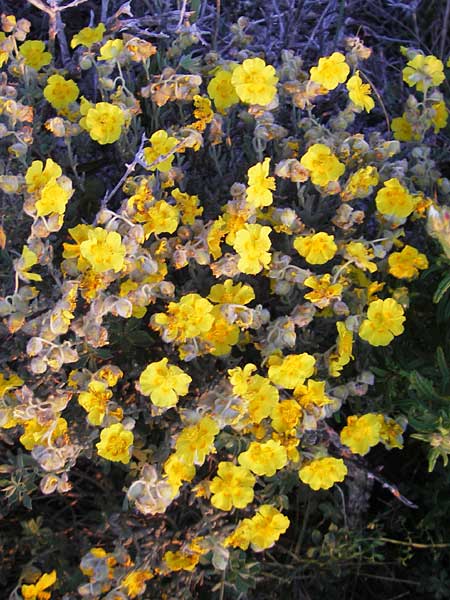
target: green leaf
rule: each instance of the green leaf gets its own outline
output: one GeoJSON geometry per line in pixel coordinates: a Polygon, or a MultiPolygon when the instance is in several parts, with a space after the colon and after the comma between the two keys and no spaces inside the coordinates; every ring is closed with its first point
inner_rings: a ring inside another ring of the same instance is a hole
{"type": "Polygon", "coordinates": [[[413,371],[409,376],[410,385],[413,389],[419,393],[419,395],[427,399],[431,399],[439,401],[443,401],[443,397],[435,390],[431,381],[416,371],[413,371]]]}
{"type": "Polygon", "coordinates": [[[442,347],[438,346],[436,350],[436,362],[442,378],[442,382],[444,390],[445,390],[450,382],[450,371],[448,367],[446,359],[445,354],[442,347]]]}
{"type": "Polygon", "coordinates": [[[450,274],[448,274],[442,279],[438,285],[433,297],[433,302],[437,304],[441,301],[443,297],[447,292],[450,288],[450,274]]]}

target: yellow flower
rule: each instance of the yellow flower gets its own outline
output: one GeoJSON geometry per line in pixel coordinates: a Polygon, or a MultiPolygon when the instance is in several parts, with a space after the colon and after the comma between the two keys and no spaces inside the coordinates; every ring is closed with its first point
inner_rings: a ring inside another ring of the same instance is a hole
{"type": "Polygon", "coordinates": [[[395,277],[401,279],[411,279],[417,276],[421,270],[428,268],[428,262],[427,257],[412,246],[406,245],[401,252],[395,252],[390,255],[388,259],[389,269],[389,273],[395,277]]]}
{"type": "Polygon", "coordinates": [[[349,447],[352,452],[363,456],[368,453],[370,448],[378,444],[381,439],[381,431],[384,424],[384,419],[383,415],[372,413],[368,413],[360,417],[354,415],[347,418],[347,424],[342,430],[340,434],[341,443],[349,447]]]}
{"type": "Polygon", "coordinates": [[[190,482],[195,476],[196,471],[195,467],[192,463],[188,463],[183,460],[177,452],[175,452],[168,458],[164,464],[164,472],[175,493],[177,493],[183,482],[186,481],[190,482]]]}
{"type": "Polygon", "coordinates": [[[311,68],[310,71],[311,80],[321,85],[328,90],[333,90],[341,83],[345,82],[350,71],[349,67],[345,61],[345,56],[339,52],[335,52],[330,56],[320,58],[317,66],[311,68]]]}
{"type": "Polygon", "coordinates": [[[285,516],[273,506],[265,504],[259,507],[254,517],[241,521],[232,535],[227,537],[224,543],[225,546],[231,545],[246,550],[251,542],[252,549],[257,552],[270,548],[288,528],[290,524],[289,518],[285,516]]]}
{"type": "Polygon", "coordinates": [[[265,158],[263,162],[259,163],[249,168],[248,173],[248,187],[246,193],[246,200],[253,208],[259,208],[271,205],[273,201],[272,190],[275,190],[275,179],[268,176],[269,170],[270,158],[265,158]]]}
{"type": "Polygon", "coordinates": [[[315,491],[322,489],[329,489],[337,482],[343,482],[348,471],[343,460],[332,457],[324,457],[322,458],[314,459],[305,464],[299,471],[299,477],[302,482],[307,484],[315,491]]]}
{"type": "Polygon", "coordinates": [[[205,298],[203,298],[198,294],[186,294],[178,303],[170,302],[167,309],[167,314],[163,313],[157,313],[153,315],[152,324],[156,330],[164,330],[164,337],[166,341],[176,341],[182,343],[189,339],[204,334],[210,330],[214,322],[214,317],[210,314],[214,306],[205,298]]]}
{"type": "Polygon", "coordinates": [[[412,124],[408,121],[406,113],[403,113],[402,117],[397,117],[392,120],[391,125],[391,129],[394,133],[394,139],[401,141],[419,141],[421,138],[421,134],[414,131],[412,124]]]}
{"type": "Polygon", "coordinates": [[[380,437],[382,442],[387,449],[399,448],[399,449],[403,448],[403,428],[393,419],[387,418],[383,416],[383,421],[380,432],[380,437]]]}
{"type": "Polygon", "coordinates": [[[236,67],[233,71],[231,79],[231,83],[234,87],[239,98],[243,102],[250,104],[266,105],[273,101],[277,91],[276,86],[278,79],[274,67],[266,64],[261,58],[245,59],[242,64],[236,67]]]}
{"type": "Polygon", "coordinates": [[[123,245],[120,233],[107,231],[100,227],[88,230],[88,239],[80,243],[80,255],[88,262],[95,273],[102,273],[111,270],[118,272],[123,268],[126,249],[123,245]]]}
{"type": "Polygon", "coordinates": [[[344,256],[348,259],[355,263],[358,267],[364,270],[367,270],[371,273],[375,272],[377,268],[376,264],[370,260],[375,256],[373,250],[367,247],[361,242],[349,242],[345,247],[344,256]]]}
{"type": "Polygon", "coordinates": [[[442,101],[432,104],[432,108],[434,112],[434,115],[432,119],[432,122],[434,126],[434,132],[437,133],[441,129],[445,128],[447,124],[449,114],[444,101],[442,101]]]}
{"type": "Polygon", "coordinates": [[[150,570],[141,569],[143,570],[136,570],[132,571],[125,576],[122,581],[121,585],[125,590],[129,598],[133,599],[138,596],[144,593],[146,588],[146,582],[154,577],[154,576],[150,570]]]}
{"type": "Polygon", "coordinates": [[[300,406],[306,409],[311,406],[323,407],[324,406],[331,403],[330,399],[325,393],[325,381],[316,381],[309,379],[306,385],[300,385],[295,388],[294,395],[300,406]]]}
{"type": "Polygon", "coordinates": [[[185,373],[179,367],[172,365],[168,365],[168,359],[164,358],[157,362],[150,363],[141,374],[139,380],[140,389],[143,394],[150,397],[153,404],[159,407],[171,407],[177,404],[179,396],[183,396],[188,393],[189,385],[192,380],[190,376],[185,373]]]}
{"type": "Polygon", "coordinates": [[[112,392],[108,388],[106,384],[95,380],[89,383],[88,390],[80,393],[78,400],[79,404],[87,411],[89,423],[95,426],[100,426],[105,416],[108,402],[112,396],[112,392]]]}
{"type": "Polygon", "coordinates": [[[76,242],[75,244],[63,243],[63,257],[66,259],[77,259],[77,266],[80,271],[82,271],[89,267],[89,262],[84,259],[81,255],[81,251],[80,247],[82,242],[89,239],[89,231],[94,230],[93,226],[84,224],[80,224],[68,230],[68,231],[73,240],[76,242]]]}
{"type": "Polygon", "coordinates": [[[168,568],[172,571],[178,571],[182,570],[189,571],[193,571],[200,559],[201,555],[193,553],[188,553],[181,551],[171,552],[173,551],[169,551],[164,554],[163,558],[168,568]]]}
{"type": "Polygon", "coordinates": [[[336,325],[338,333],[337,345],[336,352],[330,355],[329,360],[329,372],[332,377],[338,377],[344,366],[348,364],[352,358],[353,335],[351,331],[347,329],[343,322],[337,322],[336,325]]]}
{"type": "Polygon", "coordinates": [[[278,441],[270,440],[264,443],[251,442],[247,450],[238,456],[238,460],[239,464],[257,475],[273,476],[276,471],[285,467],[288,461],[286,450],[278,441]]]}
{"type": "Polygon", "coordinates": [[[10,51],[11,51],[13,47],[11,37],[11,36],[7,37],[4,32],[0,32],[0,67],[4,66],[4,63],[8,61],[10,55],[10,51]]]}
{"type": "Polygon", "coordinates": [[[197,195],[191,195],[181,192],[177,187],[171,192],[171,196],[175,199],[177,208],[182,214],[181,220],[183,224],[193,225],[197,216],[201,216],[203,213],[203,207],[199,206],[200,202],[197,195]]]}
{"type": "Polygon", "coordinates": [[[223,284],[217,284],[212,286],[209,293],[208,298],[211,302],[222,304],[226,304],[230,303],[234,304],[245,305],[255,299],[255,294],[253,289],[250,285],[238,283],[235,286],[232,279],[226,279],[223,284]]]}
{"type": "Polygon", "coordinates": [[[38,422],[37,418],[34,418],[23,423],[24,432],[20,438],[19,438],[26,450],[31,450],[37,445],[47,446],[66,433],[68,428],[67,421],[63,418],[59,418],[55,421],[42,424],[38,422]]]}
{"type": "Polygon", "coordinates": [[[56,74],[49,77],[45,88],[44,89],[44,96],[55,109],[60,109],[68,107],[73,102],[76,100],[79,94],[79,89],[76,83],[72,80],[67,80],[59,74],[56,74]]]}
{"type": "Polygon", "coordinates": [[[224,356],[230,353],[231,347],[238,343],[240,332],[238,325],[234,323],[229,323],[222,313],[222,312],[219,306],[214,306],[210,314],[215,318],[211,328],[202,336],[204,340],[210,343],[213,347],[209,352],[214,356],[224,356]]]}
{"type": "Polygon", "coordinates": [[[232,76],[232,72],[225,70],[218,70],[209,83],[207,89],[209,95],[213,100],[216,108],[220,113],[225,113],[228,108],[238,102],[239,98],[231,81],[232,76]]]}
{"type": "Polygon", "coordinates": [[[335,256],[337,250],[337,246],[334,241],[334,236],[324,232],[320,232],[312,235],[302,236],[296,237],[293,243],[294,247],[301,256],[310,264],[324,264],[330,260],[335,256]]]}
{"type": "Polygon", "coordinates": [[[5,378],[4,374],[0,372],[0,399],[2,398],[12,389],[22,386],[24,382],[19,376],[15,374],[11,374],[9,378],[5,378]]]}
{"type": "Polygon", "coordinates": [[[50,214],[64,214],[68,200],[72,197],[73,191],[71,180],[66,177],[62,177],[57,180],[51,179],[44,187],[41,191],[40,197],[35,203],[37,216],[46,216],[50,214]]]}
{"type": "Polygon", "coordinates": [[[217,476],[213,478],[210,484],[210,490],[212,494],[211,502],[214,507],[222,510],[229,511],[234,507],[243,509],[254,499],[254,492],[253,488],[256,482],[255,478],[247,468],[237,466],[229,462],[219,462],[217,476]]]}
{"type": "Polygon", "coordinates": [[[161,172],[168,172],[170,169],[175,156],[173,149],[178,145],[178,140],[174,137],[168,136],[167,132],[163,130],[157,130],[149,139],[151,146],[144,149],[144,157],[149,166],[148,168],[153,171],[157,170],[161,172]],[[161,160],[165,155],[169,155],[165,159],[161,160]],[[158,160],[157,164],[152,165],[152,163],[158,160]]]}
{"type": "Polygon", "coordinates": [[[311,276],[304,280],[304,285],[312,289],[313,291],[306,294],[304,297],[316,306],[321,309],[328,307],[333,300],[340,300],[343,289],[342,285],[338,283],[331,284],[331,274],[326,274],[320,277],[311,276]]]}
{"type": "Polygon", "coordinates": [[[19,48],[20,54],[24,57],[26,65],[38,71],[44,66],[48,65],[52,59],[52,55],[48,52],[45,51],[45,42],[34,40],[26,40],[19,48]]]}
{"type": "Polygon", "coordinates": [[[113,40],[108,40],[100,49],[100,55],[97,60],[101,61],[116,60],[124,48],[124,44],[123,40],[119,39],[115,39],[113,40]]]}
{"type": "Polygon", "coordinates": [[[295,399],[286,399],[288,400],[283,400],[276,405],[271,414],[272,426],[275,431],[279,433],[287,433],[296,427],[303,410],[295,399]]]}
{"type": "Polygon", "coordinates": [[[194,106],[194,117],[198,120],[191,124],[190,123],[190,127],[199,131],[204,131],[207,124],[211,122],[214,116],[214,112],[211,108],[211,102],[208,97],[203,97],[199,95],[195,95],[193,98],[194,106]]]}
{"type": "Polygon", "coordinates": [[[108,460],[115,462],[121,462],[126,465],[130,462],[131,454],[130,447],[132,446],[134,439],[133,433],[125,429],[121,423],[117,423],[109,426],[101,431],[100,437],[100,441],[96,444],[98,455],[108,460]]]}
{"type": "Polygon", "coordinates": [[[271,228],[267,226],[262,226],[258,224],[246,224],[244,228],[239,230],[236,234],[233,244],[234,248],[239,255],[238,267],[242,273],[255,275],[260,272],[263,268],[267,268],[271,259],[271,255],[268,251],[272,245],[269,236],[271,232],[271,228]]]}
{"type": "Polygon", "coordinates": [[[171,233],[175,232],[178,226],[180,217],[178,208],[169,204],[169,203],[164,200],[160,200],[151,206],[147,211],[144,227],[144,231],[147,238],[152,234],[171,233]]]}
{"type": "Polygon", "coordinates": [[[73,49],[80,45],[90,48],[93,44],[101,41],[106,28],[103,23],[99,23],[96,27],[87,27],[83,28],[76,34],[73,37],[70,44],[71,48],[73,49]]]}
{"type": "Polygon", "coordinates": [[[357,198],[364,198],[372,192],[373,186],[377,185],[379,180],[377,168],[372,166],[368,166],[357,170],[355,173],[350,176],[341,195],[343,201],[348,201],[357,198]]]}
{"type": "Polygon", "coordinates": [[[328,185],[331,181],[337,181],[345,170],[345,165],[339,161],[337,157],[332,153],[329,147],[324,144],[318,143],[312,145],[302,157],[300,161],[301,165],[307,168],[310,172],[311,183],[324,187],[328,185]]]}
{"type": "Polygon", "coordinates": [[[215,436],[219,433],[219,427],[216,421],[211,417],[205,416],[195,424],[184,428],[178,437],[175,444],[176,452],[180,459],[184,462],[188,464],[202,465],[209,454],[215,452],[214,443],[215,436]]]}
{"type": "Polygon", "coordinates": [[[14,262],[16,271],[22,279],[32,281],[42,281],[42,277],[39,275],[34,273],[30,273],[29,270],[38,263],[38,258],[36,254],[25,245],[22,250],[21,258],[14,262]]]}
{"type": "Polygon", "coordinates": [[[285,357],[280,360],[278,357],[273,357],[268,372],[269,378],[274,384],[286,389],[292,389],[301,384],[314,373],[315,359],[312,355],[305,353],[301,354],[292,354],[285,357]]]}
{"type": "Polygon", "coordinates": [[[403,323],[405,319],[403,307],[391,297],[385,300],[376,300],[370,303],[367,313],[367,319],[362,322],[359,331],[359,336],[374,346],[386,346],[392,341],[394,337],[402,334],[404,330],[403,323]]]}
{"type": "Polygon", "coordinates": [[[411,196],[406,188],[402,186],[397,178],[391,178],[384,183],[384,187],[378,191],[375,199],[377,208],[380,213],[384,215],[394,216],[400,218],[407,218],[414,210],[416,203],[415,199],[411,196]]]}
{"type": "Polygon", "coordinates": [[[46,158],[45,168],[41,160],[33,161],[31,165],[26,172],[25,179],[27,186],[27,191],[30,193],[40,190],[46,186],[51,180],[55,180],[62,175],[61,167],[50,158],[46,158]]]}
{"type": "Polygon", "coordinates": [[[363,109],[369,112],[373,109],[375,104],[373,99],[370,95],[371,88],[369,84],[364,84],[357,70],[356,74],[349,78],[346,85],[349,95],[350,100],[359,108],[363,109]]]}
{"type": "Polygon", "coordinates": [[[105,102],[99,102],[93,107],[88,107],[85,117],[80,121],[81,126],[87,130],[92,139],[102,145],[113,143],[119,139],[121,135],[123,126],[125,122],[125,115],[121,108],[115,105],[105,102]]]}
{"type": "Polygon", "coordinates": [[[425,56],[422,54],[417,54],[413,59],[407,62],[407,66],[403,70],[403,79],[410,87],[415,86],[417,90],[423,92],[425,88],[432,86],[437,86],[444,81],[445,77],[443,70],[443,65],[442,61],[432,55],[425,56]]]}
{"type": "Polygon", "coordinates": [[[50,587],[56,582],[57,578],[56,571],[54,570],[49,573],[45,573],[41,575],[35,584],[29,585],[25,584],[21,586],[21,594],[24,600],[49,600],[51,597],[51,593],[44,590],[50,587]]]}

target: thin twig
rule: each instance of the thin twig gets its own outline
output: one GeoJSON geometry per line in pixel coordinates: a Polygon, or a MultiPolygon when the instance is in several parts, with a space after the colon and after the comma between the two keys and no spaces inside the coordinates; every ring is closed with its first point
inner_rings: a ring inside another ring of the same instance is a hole
{"type": "Polygon", "coordinates": [[[134,170],[137,164],[141,164],[140,163],[142,159],[141,157],[145,143],[147,139],[145,135],[146,134],[142,134],[141,142],[138,150],[132,162],[128,164],[125,172],[119,181],[116,185],[110,192],[106,194],[102,202],[102,208],[106,208],[108,204],[111,199],[123,185],[127,178],[134,170]]]}
{"type": "Polygon", "coordinates": [[[445,48],[445,46],[447,38],[448,24],[450,19],[450,0],[447,0],[446,4],[446,8],[445,10],[443,28],[441,37],[440,50],[440,57],[443,61],[444,56],[445,48]]]}

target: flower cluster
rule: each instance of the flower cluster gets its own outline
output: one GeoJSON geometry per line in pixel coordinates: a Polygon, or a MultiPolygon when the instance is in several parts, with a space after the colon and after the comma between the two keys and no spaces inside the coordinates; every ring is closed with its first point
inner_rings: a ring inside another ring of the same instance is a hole
{"type": "MultiPolygon", "coordinates": [[[[97,494],[104,493],[106,510],[121,498],[99,540],[80,560],[84,582],[77,587],[81,597],[113,600],[160,595],[154,584],[159,576],[177,581],[207,567],[226,573],[234,557],[271,548],[290,527],[291,497],[298,492],[334,489],[373,447],[380,443],[388,450],[401,447],[405,424],[398,415],[387,415],[370,392],[372,347],[386,347],[404,332],[409,303],[408,284],[430,265],[423,224],[428,209],[430,233],[449,246],[450,216],[430,196],[448,201],[450,185],[422,146],[406,160],[403,145],[444,128],[448,109],[438,88],[445,78],[441,60],[410,50],[402,79],[424,97],[392,122],[393,138],[363,128],[367,112],[376,119],[379,98],[365,75],[363,61],[371,52],[353,42],[305,69],[300,58],[286,51],[277,66],[241,50],[228,62],[217,54],[180,56],[200,33],[187,19],[167,51],[123,30],[120,12],[105,22],[82,28],[69,42],[74,69],[62,71],[44,43],[6,30],[0,44],[0,62],[9,64],[0,91],[1,137],[7,151],[0,187],[16,216],[5,218],[4,250],[13,269],[0,302],[0,320],[11,341],[11,355],[0,373],[0,427],[9,443],[31,454],[33,476],[43,495],[67,493],[77,482],[77,468],[97,494]],[[322,111],[324,97],[331,98],[325,119],[322,111]],[[110,496],[105,479],[119,487],[110,496]],[[42,144],[32,137],[45,130],[42,144]]],[[[57,577],[54,570],[20,586],[23,600],[47,600],[57,577]]]]}

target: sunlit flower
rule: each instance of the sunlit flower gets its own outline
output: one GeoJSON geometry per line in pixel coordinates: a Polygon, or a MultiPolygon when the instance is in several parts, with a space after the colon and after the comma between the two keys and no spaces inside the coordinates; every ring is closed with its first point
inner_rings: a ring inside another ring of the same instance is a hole
{"type": "Polygon", "coordinates": [[[124,464],[130,463],[131,453],[130,449],[133,444],[134,437],[132,432],[125,429],[121,423],[116,423],[102,430],[100,436],[100,441],[96,445],[99,456],[108,460],[115,462],[121,462],[124,464]]]}
{"type": "Polygon", "coordinates": [[[343,460],[332,457],[322,457],[324,458],[313,459],[300,468],[299,473],[300,480],[304,483],[308,484],[312,489],[316,491],[320,489],[329,489],[337,482],[343,482],[348,471],[343,460]]]}
{"type": "Polygon", "coordinates": [[[201,555],[194,553],[190,553],[184,552],[180,550],[175,552],[169,551],[164,554],[163,559],[169,570],[174,571],[174,572],[184,570],[189,572],[194,570],[200,559],[201,555]]]}
{"type": "Polygon", "coordinates": [[[244,508],[254,499],[254,487],[256,479],[247,468],[237,466],[230,462],[220,462],[218,466],[217,476],[213,478],[209,486],[212,494],[211,502],[214,507],[221,510],[230,511],[233,507],[240,508],[244,508]]]}
{"type": "Polygon", "coordinates": [[[54,570],[49,573],[45,573],[41,575],[35,584],[29,585],[25,584],[21,586],[21,593],[23,600],[49,600],[51,597],[51,593],[46,590],[50,587],[56,582],[57,578],[56,571],[54,570]]]}
{"type": "Polygon", "coordinates": [[[60,109],[65,108],[70,104],[76,100],[79,94],[79,89],[76,83],[72,80],[67,80],[59,74],[56,74],[49,77],[45,88],[44,89],[44,96],[55,109],[60,109]]]}
{"type": "Polygon", "coordinates": [[[359,169],[353,174],[349,178],[341,195],[343,201],[348,201],[357,198],[363,198],[369,195],[372,191],[374,186],[378,185],[379,178],[377,169],[373,166],[367,166],[359,169]]]}
{"type": "Polygon", "coordinates": [[[315,358],[306,352],[301,354],[293,354],[280,358],[274,356],[271,361],[268,371],[269,378],[274,384],[287,389],[292,389],[301,384],[314,373],[315,362],[315,358]]]}
{"type": "Polygon", "coordinates": [[[311,80],[322,85],[322,86],[328,90],[333,90],[341,83],[345,82],[350,71],[349,67],[345,61],[345,56],[338,52],[334,52],[331,56],[319,58],[318,66],[311,67],[310,72],[311,80]]]}
{"type": "Polygon", "coordinates": [[[264,161],[256,164],[248,169],[248,187],[246,193],[246,200],[253,208],[259,208],[269,206],[273,202],[272,190],[275,190],[275,181],[274,177],[269,177],[269,170],[270,158],[265,158],[264,161]]]}
{"type": "Polygon", "coordinates": [[[269,236],[271,232],[271,228],[267,226],[262,226],[258,224],[246,224],[245,227],[237,232],[234,240],[233,247],[239,255],[238,267],[242,273],[251,274],[255,275],[260,272],[263,268],[267,268],[271,259],[271,255],[268,251],[272,245],[269,236]]]}
{"type": "Polygon", "coordinates": [[[59,418],[55,421],[51,421],[44,424],[38,422],[37,417],[23,422],[24,432],[19,439],[25,448],[27,450],[31,450],[36,446],[47,446],[54,442],[58,438],[62,436],[67,432],[68,426],[67,421],[63,418],[59,418]]]}
{"type": "Polygon", "coordinates": [[[412,59],[407,62],[407,66],[403,70],[403,79],[410,87],[415,86],[417,90],[423,92],[425,88],[432,86],[439,86],[445,79],[443,62],[432,55],[425,56],[425,55],[419,53],[412,59]]]}
{"type": "Polygon", "coordinates": [[[342,443],[350,448],[351,452],[364,456],[371,448],[379,443],[381,439],[381,431],[384,424],[384,419],[383,415],[372,413],[368,413],[359,417],[354,415],[347,418],[347,425],[341,430],[340,437],[342,443]]]}
{"type": "Polygon", "coordinates": [[[88,390],[80,393],[78,400],[79,404],[87,411],[89,423],[95,426],[101,425],[106,413],[108,402],[112,396],[112,391],[108,389],[107,385],[103,382],[92,380],[88,386],[88,390]]]}
{"type": "Polygon", "coordinates": [[[334,236],[323,232],[310,235],[296,237],[293,243],[294,247],[301,256],[310,264],[324,264],[330,260],[335,256],[337,250],[337,246],[334,241],[334,236]]]}
{"type": "Polygon", "coordinates": [[[116,60],[124,49],[124,44],[123,40],[119,39],[113,39],[107,41],[100,49],[100,55],[98,58],[99,61],[111,61],[116,60]]]}
{"type": "Polygon", "coordinates": [[[403,333],[404,329],[403,324],[405,320],[404,311],[402,306],[392,298],[382,300],[376,300],[370,303],[367,312],[367,318],[362,323],[359,330],[359,336],[374,346],[386,346],[392,341],[394,337],[403,333]]]}
{"type": "Polygon", "coordinates": [[[270,440],[264,443],[251,442],[247,450],[238,456],[238,460],[239,464],[257,475],[273,476],[277,470],[281,469],[288,463],[287,454],[285,449],[278,441],[270,440]]]}
{"type": "Polygon", "coordinates": [[[190,376],[185,373],[178,367],[173,365],[169,365],[167,357],[160,360],[160,361],[149,364],[141,374],[139,380],[139,385],[142,392],[145,396],[150,396],[152,403],[159,407],[170,407],[177,404],[179,396],[183,396],[188,393],[189,385],[192,380],[190,376]]]}
{"type": "Polygon", "coordinates": [[[260,58],[245,59],[242,64],[236,67],[233,71],[231,79],[231,83],[234,87],[239,98],[243,102],[250,104],[268,105],[274,99],[277,90],[276,85],[278,81],[274,67],[270,65],[266,65],[265,61],[260,58]]]}
{"type": "Polygon", "coordinates": [[[26,172],[25,179],[27,186],[27,191],[31,193],[41,189],[52,180],[55,180],[62,175],[62,168],[50,158],[47,158],[44,168],[43,161],[37,160],[32,162],[32,163],[26,172]]]}
{"type": "Polygon", "coordinates": [[[407,189],[403,186],[401,184],[397,178],[391,178],[384,183],[384,187],[379,190],[376,196],[375,200],[378,211],[382,214],[402,218],[408,217],[414,210],[416,203],[415,199],[409,193],[407,189]]]}
{"type": "Polygon", "coordinates": [[[232,72],[227,70],[222,69],[217,71],[209,83],[207,89],[208,94],[213,100],[216,108],[219,112],[224,113],[231,106],[237,103],[239,99],[234,86],[231,81],[232,77],[232,72]]]}
{"type": "Polygon", "coordinates": [[[355,263],[358,267],[371,273],[374,273],[377,269],[377,264],[371,261],[374,257],[374,251],[361,242],[350,242],[346,244],[344,254],[345,258],[355,263]]]}
{"type": "Polygon", "coordinates": [[[397,117],[391,120],[391,130],[393,131],[395,139],[401,141],[419,141],[422,135],[414,130],[413,126],[407,118],[407,114],[403,113],[402,117],[397,117]]]}
{"type": "Polygon", "coordinates": [[[412,246],[407,245],[399,252],[395,252],[389,255],[388,259],[389,269],[389,273],[395,277],[401,279],[411,279],[417,276],[420,270],[428,268],[428,262],[427,257],[412,246]]]}
{"type": "Polygon", "coordinates": [[[306,153],[301,157],[300,161],[301,165],[307,168],[310,172],[311,183],[324,187],[328,185],[331,181],[337,181],[345,170],[345,165],[339,161],[337,157],[332,153],[329,147],[324,144],[316,143],[309,147],[306,153]]]}
{"type": "Polygon", "coordinates": [[[169,136],[165,130],[158,130],[152,134],[149,140],[151,146],[144,149],[144,157],[149,166],[148,168],[153,171],[157,170],[161,172],[166,172],[170,170],[175,156],[173,149],[178,145],[178,140],[174,137],[169,136]],[[160,161],[156,164],[152,165],[155,161],[160,161]]]}
{"type": "Polygon", "coordinates": [[[322,309],[330,305],[330,303],[341,298],[343,287],[341,283],[331,283],[331,274],[324,274],[322,277],[310,276],[302,283],[307,287],[313,290],[313,291],[306,293],[304,297],[320,309],[322,309]]]}
{"type": "Polygon", "coordinates": [[[72,49],[73,49],[80,45],[90,48],[93,44],[101,41],[106,28],[103,23],[99,23],[96,27],[87,27],[83,28],[76,34],[73,37],[70,44],[72,49]]]}
{"type": "Polygon", "coordinates": [[[91,266],[96,273],[102,273],[112,269],[117,273],[123,268],[126,249],[122,243],[122,239],[119,233],[112,231],[107,231],[101,227],[97,227],[88,231],[88,239],[80,243],[80,254],[91,266]]]}
{"type": "Polygon", "coordinates": [[[223,304],[232,303],[234,304],[245,305],[255,299],[255,294],[253,288],[249,285],[241,283],[234,284],[232,279],[226,279],[223,284],[216,284],[211,287],[208,298],[211,302],[223,304]]]}
{"type": "Polygon", "coordinates": [[[212,417],[206,416],[199,420],[196,424],[185,427],[179,435],[175,443],[176,453],[182,461],[188,464],[202,465],[209,454],[215,452],[214,443],[215,436],[219,433],[219,427],[216,421],[212,417]]]}
{"type": "Polygon", "coordinates": [[[134,570],[127,574],[123,579],[121,585],[125,590],[129,598],[133,599],[140,595],[144,593],[146,588],[146,582],[154,577],[151,571],[146,569],[137,569],[139,570],[134,570]]]}
{"type": "Polygon", "coordinates": [[[48,65],[52,59],[50,52],[45,51],[45,43],[37,40],[26,40],[19,48],[20,54],[24,57],[26,65],[38,71],[44,66],[48,65]]]}
{"type": "Polygon", "coordinates": [[[105,102],[99,102],[93,107],[88,108],[85,116],[80,123],[89,133],[90,137],[95,141],[102,145],[113,143],[119,139],[121,135],[123,126],[125,122],[125,116],[123,110],[118,106],[105,102]]]}
{"type": "Polygon", "coordinates": [[[370,94],[371,88],[368,83],[363,83],[358,70],[354,75],[348,79],[346,86],[349,92],[349,98],[356,106],[369,112],[373,109],[375,104],[373,99],[370,94]]]}

